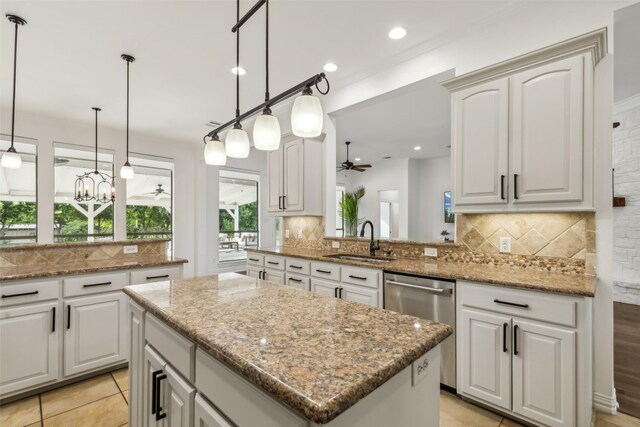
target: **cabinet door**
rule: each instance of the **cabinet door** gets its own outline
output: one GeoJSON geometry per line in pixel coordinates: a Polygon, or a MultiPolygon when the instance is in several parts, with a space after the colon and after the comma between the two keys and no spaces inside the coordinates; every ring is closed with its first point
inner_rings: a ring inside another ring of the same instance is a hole
{"type": "Polygon", "coordinates": [[[311,279],[311,291],[327,296],[333,297],[337,297],[337,291],[340,287],[340,283],[331,282],[315,279],[311,279]]]}
{"type": "Polygon", "coordinates": [[[284,285],[285,283],[285,275],[284,271],[279,271],[267,269],[266,270],[265,268],[263,278],[264,276],[264,280],[284,285]]]}
{"type": "Polygon", "coordinates": [[[56,320],[60,317],[58,302],[52,302],[0,309],[0,395],[17,391],[53,381],[58,379],[59,331],[61,324],[56,320]]]}
{"type": "Polygon", "coordinates": [[[514,203],[572,201],[581,201],[583,196],[583,103],[584,56],[577,56],[519,73],[511,78],[511,176],[514,194],[514,203]]]}
{"type": "Polygon", "coordinates": [[[511,410],[511,351],[509,339],[511,328],[511,318],[491,313],[466,309],[462,309],[462,324],[458,325],[457,333],[461,335],[460,346],[458,353],[461,360],[458,365],[458,373],[462,378],[462,393],[472,396],[507,410],[511,410]]]}
{"type": "Polygon", "coordinates": [[[453,129],[453,178],[454,182],[453,201],[454,205],[506,204],[508,191],[506,187],[508,179],[508,120],[509,116],[508,101],[508,80],[504,78],[453,93],[453,110],[454,114],[453,129]]]}
{"type": "Polygon", "coordinates": [[[138,427],[143,425],[143,404],[144,364],[144,348],[145,344],[144,331],[144,310],[134,302],[129,301],[129,324],[130,328],[129,339],[129,394],[128,398],[129,408],[129,426],[134,427],[138,427]]]}
{"type": "Polygon", "coordinates": [[[284,144],[284,198],[284,207],[286,211],[304,211],[304,144],[302,139],[298,139],[284,144]]]}
{"type": "Polygon", "coordinates": [[[165,366],[167,387],[164,390],[166,395],[165,400],[167,403],[167,407],[162,409],[167,413],[168,426],[173,427],[189,427],[193,425],[193,410],[194,398],[196,390],[180,376],[180,374],[169,366],[165,366]]]}
{"type": "Polygon", "coordinates": [[[148,427],[165,427],[167,422],[167,418],[156,420],[157,411],[156,407],[158,402],[163,414],[167,406],[167,393],[163,391],[166,384],[166,380],[158,382],[154,386],[154,380],[160,375],[165,373],[164,370],[166,363],[164,359],[148,345],[146,345],[144,359],[144,378],[143,401],[143,426],[148,427]],[[154,402],[155,397],[160,397],[154,402]],[[159,390],[155,389],[158,384],[159,390]]]}
{"type": "Polygon", "coordinates": [[[194,410],[195,420],[194,427],[231,427],[234,425],[227,421],[225,417],[221,414],[199,394],[196,394],[195,399],[194,410]]]}
{"type": "Polygon", "coordinates": [[[283,196],[284,186],[283,153],[284,150],[282,146],[277,150],[267,152],[268,185],[267,212],[280,212],[282,207],[281,196],[283,196]]]}
{"type": "Polygon", "coordinates": [[[575,401],[576,397],[575,360],[575,331],[560,328],[532,321],[514,319],[513,392],[513,412],[553,427],[574,425],[576,413],[575,401]]]}
{"type": "Polygon", "coordinates": [[[262,268],[251,267],[247,267],[247,275],[250,277],[257,278],[255,279],[260,279],[262,268]]]}
{"type": "Polygon", "coordinates": [[[341,286],[342,290],[340,293],[341,297],[343,300],[355,302],[375,307],[379,307],[379,292],[375,290],[350,285],[342,284],[341,286]]]}
{"type": "Polygon", "coordinates": [[[64,358],[65,376],[69,376],[127,360],[127,336],[127,296],[121,292],[70,299],[65,301],[64,358]]]}

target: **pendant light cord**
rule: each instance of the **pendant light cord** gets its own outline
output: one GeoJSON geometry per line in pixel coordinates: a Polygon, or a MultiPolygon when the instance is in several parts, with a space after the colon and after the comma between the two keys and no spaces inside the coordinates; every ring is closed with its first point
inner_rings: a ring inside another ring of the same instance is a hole
{"type": "Polygon", "coordinates": [[[130,61],[127,60],[127,84],[126,95],[127,99],[126,106],[126,159],[127,164],[129,161],[129,95],[129,69],[130,61]]]}
{"type": "Polygon", "coordinates": [[[13,88],[12,111],[11,138],[11,147],[13,150],[14,146],[15,113],[16,91],[17,64],[17,50],[18,28],[18,23],[16,20],[15,25],[14,52],[13,77],[13,88]]]}
{"type": "Polygon", "coordinates": [[[265,102],[268,102],[270,98],[269,87],[269,2],[270,1],[266,0],[265,4],[266,12],[266,38],[265,36],[266,44],[266,53],[265,57],[266,73],[265,72],[266,77],[265,102]]]}
{"type": "MultiPolygon", "coordinates": [[[[240,114],[240,101],[239,97],[240,77],[240,68],[239,63],[240,49],[239,45],[240,41],[240,29],[238,28],[236,32],[236,119],[240,114]]],[[[237,0],[237,23],[239,23],[240,17],[240,0],[237,0]]],[[[236,125],[239,125],[239,122],[236,122],[236,125]]]]}
{"type": "Polygon", "coordinates": [[[98,113],[99,109],[95,108],[94,107],[95,113],[95,173],[98,174],[98,113]]]}

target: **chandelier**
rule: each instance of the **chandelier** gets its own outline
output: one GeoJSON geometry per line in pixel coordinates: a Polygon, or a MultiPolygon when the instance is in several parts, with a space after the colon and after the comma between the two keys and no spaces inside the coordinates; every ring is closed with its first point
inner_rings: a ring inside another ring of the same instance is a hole
{"type": "Polygon", "coordinates": [[[74,199],[78,202],[89,202],[94,201],[100,203],[109,203],[115,201],[115,194],[114,177],[98,171],[98,112],[102,110],[97,107],[91,107],[95,112],[95,170],[87,172],[81,175],[77,175],[75,183],[74,199]]]}
{"type": "Polygon", "coordinates": [[[323,120],[323,112],[319,99],[313,95],[312,86],[322,95],[326,95],[330,89],[329,83],[324,73],[317,74],[296,85],[274,97],[270,97],[269,88],[269,0],[259,0],[241,19],[240,14],[240,0],[237,0],[237,10],[236,23],[231,30],[236,36],[236,103],[235,118],[219,126],[207,134],[203,139],[205,143],[205,163],[212,165],[226,165],[227,157],[242,158],[248,157],[250,146],[249,137],[246,131],[242,129],[242,121],[257,114],[261,113],[255,120],[253,132],[254,145],[256,149],[267,151],[277,150],[280,146],[281,134],[278,118],[271,114],[273,107],[297,94],[301,94],[295,99],[291,113],[291,129],[296,136],[308,138],[319,136],[322,132],[323,120]],[[240,82],[239,60],[240,54],[239,44],[240,28],[264,5],[266,12],[265,59],[265,102],[241,114],[239,102],[240,82]],[[220,139],[219,133],[233,126],[227,133],[224,144],[220,139]],[[326,82],[326,88],[323,92],[318,86],[322,81],[326,82]]]}

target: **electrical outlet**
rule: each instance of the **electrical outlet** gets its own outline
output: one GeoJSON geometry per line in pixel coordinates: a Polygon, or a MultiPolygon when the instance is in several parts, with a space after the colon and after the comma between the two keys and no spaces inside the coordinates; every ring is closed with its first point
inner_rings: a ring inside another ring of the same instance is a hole
{"type": "Polygon", "coordinates": [[[138,246],[136,245],[126,245],[128,246],[124,246],[123,249],[124,254],[134,254],[138,253],[138,246]]]}
{"type": "Polygon", "coordinates": [[[340,242],[338,241],[332,241],[332,248],[337,249],[341,248],[340,247],[340,242]]]}
{"type": "Polygon", "coordinates": [[[512,241],[511,237],[500,237],[500,252],[503,253],[511,253],[512,249],[511,250],[511,245],[512,241]]]}
{"type": "Polygon", "coordinates": [[[289,239],[290,235],[290,231],[291,230],[287,229],[285,231],[285,238],[288,239],[289,239]]]}
{"type": "Polygon", "coordinates": [[[303,237],[303,230],[301,229],[299,229],[297,234],[297,238],[300,239],[304,238],[303,237]]]}
{"type": "Polygon", "coordinates": [[[437,257],[437,248],[430,248],[426,247],[425,249],[424,247],[424,255],[426,256],[433,257],[437,257]]]}

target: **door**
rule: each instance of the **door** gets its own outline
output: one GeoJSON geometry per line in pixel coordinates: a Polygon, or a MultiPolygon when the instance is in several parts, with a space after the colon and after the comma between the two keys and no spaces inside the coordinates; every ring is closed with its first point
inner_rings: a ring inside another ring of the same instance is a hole
{"type": "Polygon", "coordinates": [[[457,334],[461,335],[460,346],[458,354],[461,360],[458,366],[458,376],[461,376],[462,392],[507,410],[511,410],[511,353],[510,344],[511,318],[491,313],[462,308],[462,324],[458,326],[457,334]]]}
{"type": "Polygon", "coordinates": [[[331,282],[315,279],[311,279],[311,291],[327,296],[333,297],[337,297],[337,292],[340,287],[340,283],[335,282],[331,282]]]}
{"type": "Polygon", "coordinates": [[[194,427],[233,427],[233,424],[227,421],[225,417],[221,414],[207,401],[199,394],[196,394],[195,399],[194,410],[195,420],[194,427]]]}
{"type": "Polygon", "coordinates": [[[69,299],[65,301],[64,350],[64,357],[65,377],[127,360],[127,296],[122,292],[115,292],[106,294],[69,299]]]}
{"type": "Polygon", "coordinates": [[[0,395],[13,392],[57,380],[58,376],[59,332],[61,324],[57,321],[59,317],[59,306],[57,302],[37,304],[0,309],[0,395]]]}
{"type": "Polygon", "coordinates": [[[163,390],[166,394],[165,399],[167,403],[167,408],[163,408],[167,414],[168,426],[173,427],[191,427],[193,424],[193,411],[194,399],[196,391],[193,387],[180,376],[180,374],[168,365],[165,367],[167,387],[163,390]]]}
{"type": "Polygon", "coordinates": [[[584,104],[583,100],[584,56],[577,56],[519,73],[511,77],[511,177],[513,189],[514,204],[536,202],[581,201],[583,196],[583,112],[584,104]]]}
{"type": "Polygon", "coordinates": [[[304,211],[304,144],[302,139],[298,139],[284,144],[284,199],[283,203],[286,211],[304,211]]]}
{"type": "Polygon", "coordinates": [[[264,280],[284,285],[285,283],[285,274],[283,271],[279,271],[275,270],[265,269],[264,272],[264,280]]]}
{"type": "Polygon", "coordinates": [[[143,400],[143,426],[148,427],[165,427],[167,422],[165,418],[158,417],[158,406],[160,406],[160,414],[164,413],[167,406],[166,398],[167,394],[163,392],[163,388],[166,384],[166,380],[159,380],[164,373],[164,368],[166,363],[162,357],[154,351],[152,346],[146,345],[144,359],[144,377],[143,400]]]}
{"type": "Polygon", "coordinates": [[[513,411],[548,426],[573,426],[575,422],[575,397],[576,393],[575,358],[576,332],[531,321],[514,319],[513,369],[513,411]]]}
{"type": "Polygon", "coordinates": [[[507,204],[508,144],[509,109],[508,104],[508,80],[504,78],[462,90],[453,94],[453,103],[454,115],[452,153],[454,177],[453,205],[507,204]]]}
{"type": "Polygon", "coordinates": [[[267,152],[268,184],[267,212],[278,212],[282,210],[282,199],[284,188],[283,153],[284,149],[281,147],[277,150],[267,152]]]}
{"type": "Polygon", "coordinates": [[[342,290],[339,294],[343,300],[359,303],[375,307],[379,307],[378,298],[380,293],[376,290],[370,289],[350,285],[342,284],[341,286],[342,290]]]}
{"type": "Polygon", "coordinates": [[[250,277],[257,278],[255,279],[260,279],[262,268],[248,267],[247,270],[247,275],[250,277]]]}

